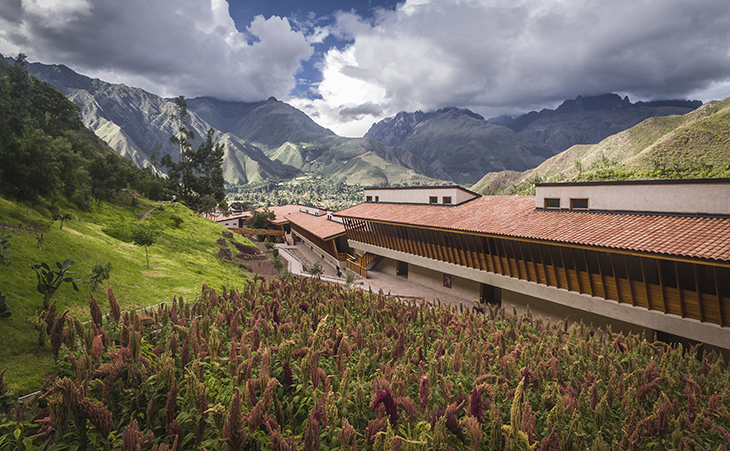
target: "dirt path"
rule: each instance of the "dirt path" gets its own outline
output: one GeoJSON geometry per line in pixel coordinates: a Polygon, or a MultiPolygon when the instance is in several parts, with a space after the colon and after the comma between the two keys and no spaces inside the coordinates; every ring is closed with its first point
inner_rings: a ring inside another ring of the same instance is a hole
{"type": "Polygon", "coordinates": [[[139,218],[140,221],[144,221],[149,215],[152,211],[154,211],[156,207],[152,207],[140,217],[139,218]]]}

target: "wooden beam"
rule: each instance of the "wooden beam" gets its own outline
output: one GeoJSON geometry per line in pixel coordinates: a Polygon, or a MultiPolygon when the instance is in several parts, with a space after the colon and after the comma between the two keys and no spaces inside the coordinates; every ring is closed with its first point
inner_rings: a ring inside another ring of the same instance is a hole
{"type": "Polygon", "coordinates": [[[661,300],[664,313],[668,313],[668,309],[666,297],[666,293],[665,286],[663,280],[662,274],[661,265],[659,260],[656,260],[657,272],[660,286],[662,299],[661,300]]]}
{"type": "Polygon", "coordinates": [[[620,284],[619,286],[618,276],[617,276],[614,262],[612,253],[608,253],[611,264],[612,274],[613,272],[613,277],[616,288],[617,297],[617,301],[620,303],[622,302],[620,284]]]}
{"type": "Polygon", "coordinates": [[[484,239],[487,245],[487,251],[489,255],[492,267],[492,272],[496,274],[497,273],[498,273],[502,274],[501,267],[498,272],[497,266],[495,262],[495,254],[496,250],[493,250],[490,244],[490,239],[492,239],[488,237],[484,237],[484,239]]]}
{"type": "Polygon", "coordinates": [[[698,299],[698,303],[700,316],[700,321],[704,322],[705,320],[703,301],[703,299],[699,281],[699,273],[697,265],[693,263],[693,271],[694,275],[695,287],[698,299]]]}
{"type": "MultiPolygon", "coordinates": [[[[576,291],[571,288],[570,279],[570,274],[569,276],[567,265],[565,265],[565,258],[562,246],[559,250],[561,257],[563,261],[563,267],[566,275],[567,289],[570,291],[576,291]]],[[[573,260],[573,270],[576,274],[576,277],[580,277],[575,269],[575,263],[573,260]]]]}
{"type": "Polygon", "coordinates": [[[522,279],[524,279],[521,274],[520,269],[519,261],[516,254],[513,241],[511,240],[506,240],[509,242],[514,261],[515,261],[516,270],[517,274],[517,278],[522,279]]]}
{"type": "Polygon", "coordinates": [[[540,244],[538,244],[538,250],[543,268],[545,279],[545,284],[549,286],[550,286],[550,284],[548,272],[547,267],[544,256],[543,257],[542,249],[540,244]]]}
{"type": "Polygon", "coordinates": [[[505,241],[504,239],[500,239],[500,240],[507,265],[507,271],[509,276],[513,278],[513,276],[509,259],[509,256],[507,255],[505,241]]]}
{"type": "Polygon", "coordinates": [[[639,260],[642,276],[647,302],[647,308],[651,310],[653,307],[650,294],[648,281],[647,280],[646,273],[644,267],[643,258],[639,256],[639,260]]]}
{"type": "Polygon", "coordinates": [[[719,280],[717,272],[717,267],[713,267],[713,272],[715,284],[717,300],[719,316],[720,318],[720,325],[725,327],[724,314],[723,303],[722,296],[720,292],[719,280]]]}
{"type": "Polygon", "coordinates": [[[633,289],[629,267],[627,257],[624,253],[624,262],[626,270],[627,279],[629,286],[630,294],[633,307],[634,306],[636,306],[636,300],[633,289]]]}
{"type": "Polygon", "coordinates": [[[585,249],[581,249],[583,257],[586,270],[586,273],[588,277],[590,293],[591,296],[594,296],[594,289],[589,266],[587,260],[585,249]]]}
{"type": "Polygon", "coordinates": [[[683,297],[682,288],[680,282],[679,269],[678,262],[674,261],[675,270],[675,274],[677,287],[680,303],[681,316],[686,318],[686,310],[683,297]]]}

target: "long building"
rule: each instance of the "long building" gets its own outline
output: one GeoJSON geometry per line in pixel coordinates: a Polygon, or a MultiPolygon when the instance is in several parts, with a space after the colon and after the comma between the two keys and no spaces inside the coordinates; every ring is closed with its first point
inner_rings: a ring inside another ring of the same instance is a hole
{"type": "Polygon", "coordinates": [[[595,182],[536,185],[536,196],[482,196],[460,187],[371,188],[365,190],[365,202],[335,214],[343,220],[349,245],[363,261],[379,260],[377,269],[438,289],[455,291],[463,297],[502,305],[522,313],[528,307],[540,316],[612,326],[614,330],[641,332],[669,341],[686,339],[730,350],[730,179],[712,180],[595,182]]]}

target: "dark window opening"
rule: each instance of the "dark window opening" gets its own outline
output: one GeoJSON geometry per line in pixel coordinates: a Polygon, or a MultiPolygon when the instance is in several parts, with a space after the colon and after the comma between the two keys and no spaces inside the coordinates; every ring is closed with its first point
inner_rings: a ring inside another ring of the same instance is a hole
{"type": "Polygon", "coordinates": [[[497,287],[490,285],[481,283],[480,298],[481,303],[488,303],[494,305],[501,306],[501,289],[497,287]]]}
{"type": "Polygon", "coordinates": [[[372,202],[372,196],[366,196],[366,202],[372,202]]]}
{"type": "Polygon", "coordinates": [[[377,202],[379,202],[379,196],[375,196],[375,197],[374,201],[377,202]]]}
{"type": "Polygon", "coordinates": [[[547,209],[559,209],[560,207],[560,198],[545,198],[544,201],[544,208],[547,209]]]}
{"type": "Polygon", "coordinates": [[[579,198],[575,199],[570,199],[570,208],[571,210],[576,209],[582,209],[587,210],[588,208],[588,199],[586,198],[579,198]]]}
{"type": "Polygon", "coordinates": [[[396,275],[398,276],[407,277],[408,275],[408,263],[406,262],[398,261],[397,264],[396,271],[396,275]]]}
{"type": "Polygon", "coordinates": [[[444,196],[443,199],[443,204],[451,204],[451,197],[449,196],[444,196]]]}
{"type": "Polygon", "coordinates": [[[429,199],[429,204],[437,204],[438,202],[438,197],[436,196],[430,196],[429,199]]]}

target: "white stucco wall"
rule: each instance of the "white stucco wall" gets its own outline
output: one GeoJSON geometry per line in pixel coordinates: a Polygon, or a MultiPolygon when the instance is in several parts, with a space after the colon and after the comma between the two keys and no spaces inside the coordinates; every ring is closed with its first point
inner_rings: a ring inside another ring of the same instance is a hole
{"type": "Polygon", "coordinates": [[[702,214],[730,215],[730,183],[688,183],[672,184],[663,183],[657,184],[599,185],[549,186],[536,186],[536,208],[544,208],[544,198],[560,198],[560,209],[569,209],[571,198],[589,198],[589,210],[627,211],[702,214]]]}
{"type": "Polygon", "coordinates": [[[400,189],[379,189],[377,188],[365,190],[365,199],[370,195],[373,202],[378,196],[378,202],[399,203],[424,204],[429,204],[430,197],[437,197],[439,204],[443,204],[443,196],[451,197],[451,205],[456,205],[476,197],[478,197],[457,187],[430,187],[426,188],[400,189]]]}

